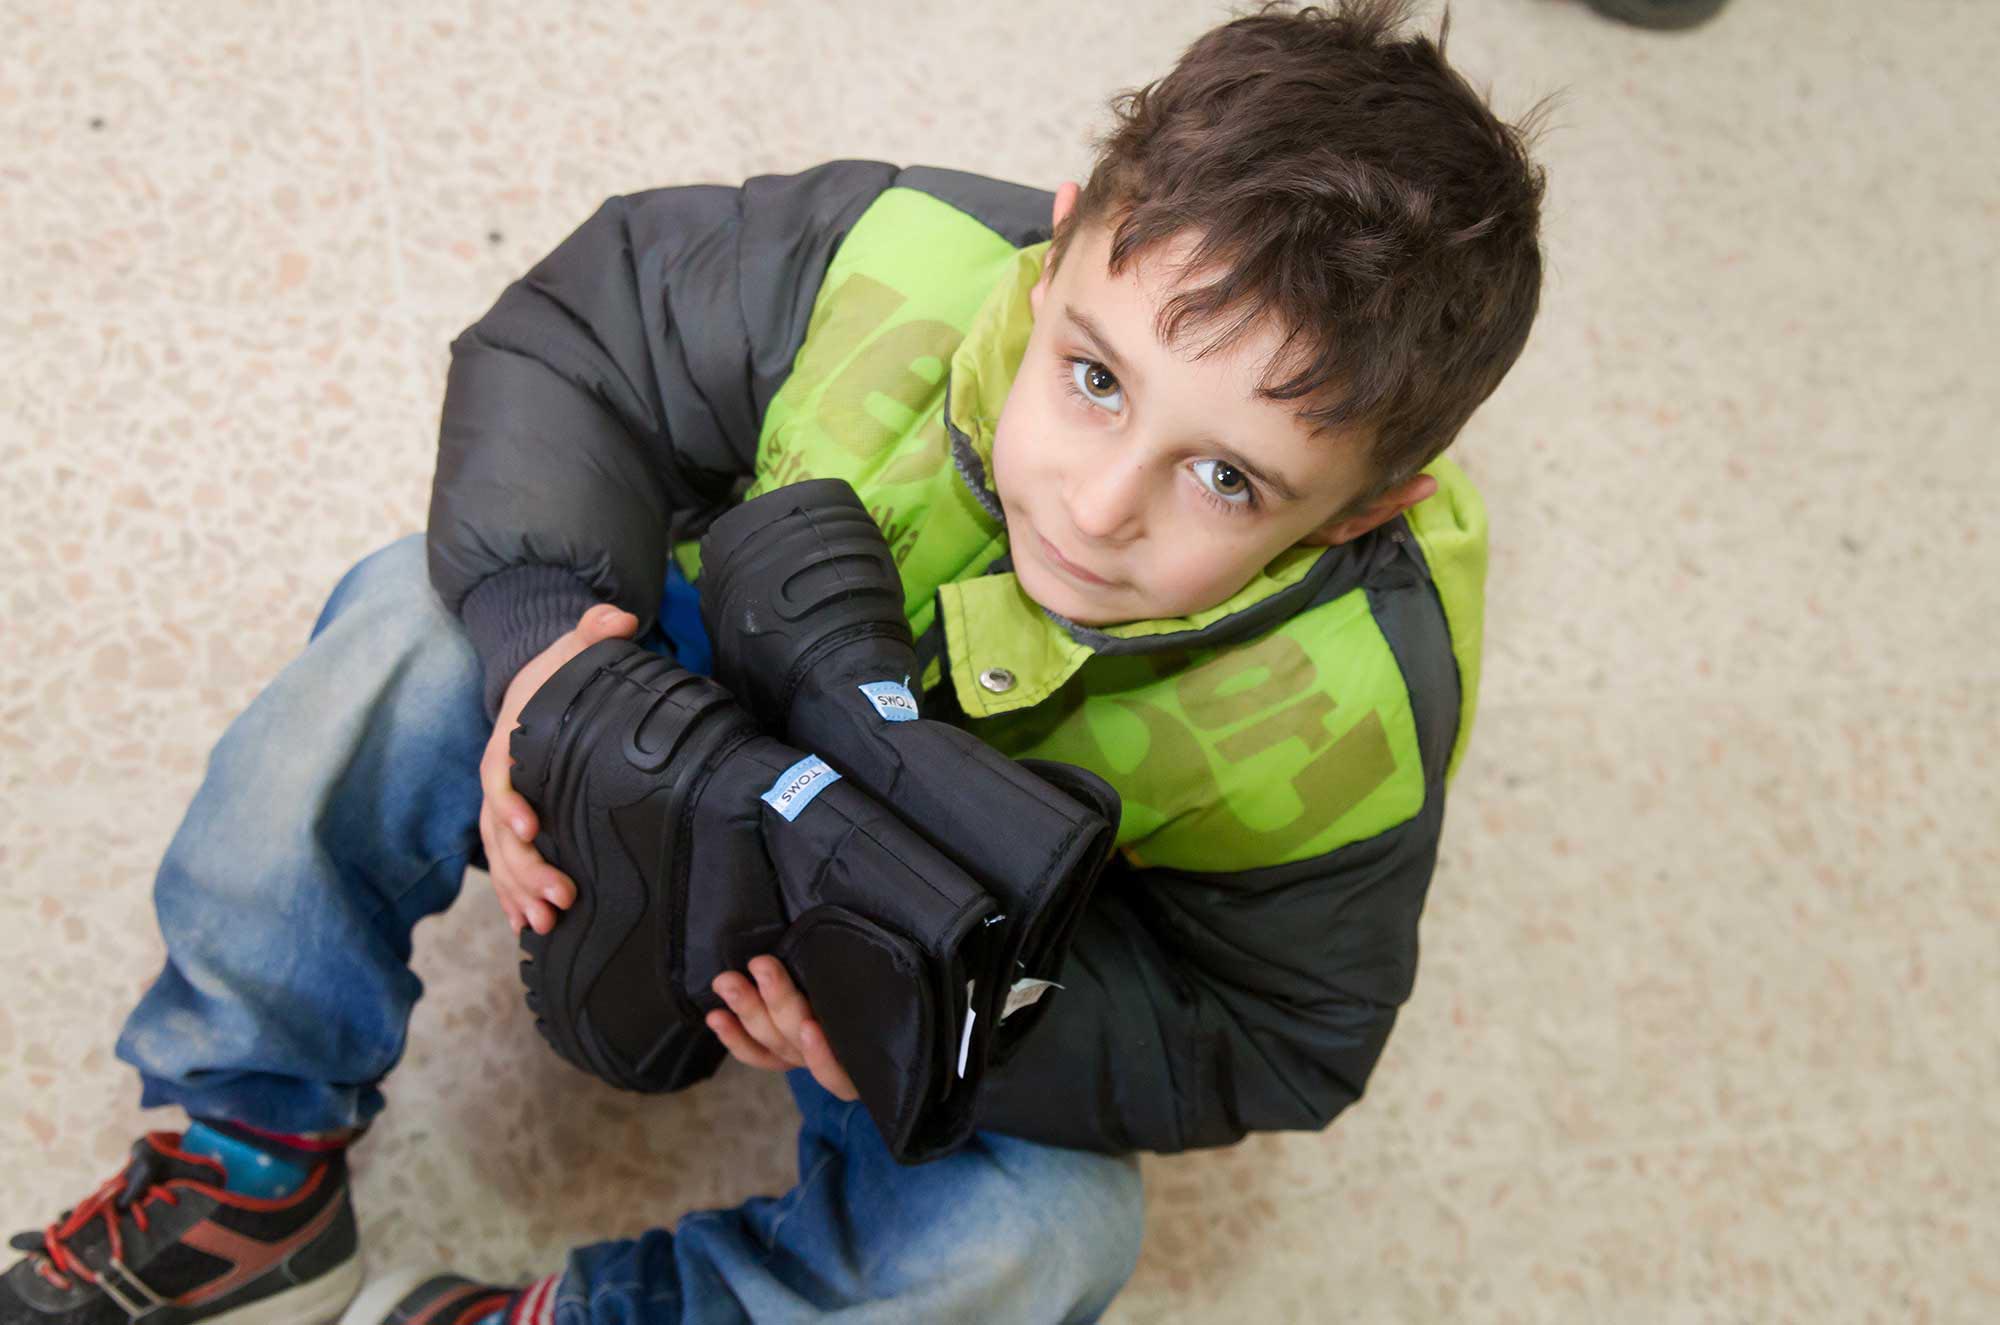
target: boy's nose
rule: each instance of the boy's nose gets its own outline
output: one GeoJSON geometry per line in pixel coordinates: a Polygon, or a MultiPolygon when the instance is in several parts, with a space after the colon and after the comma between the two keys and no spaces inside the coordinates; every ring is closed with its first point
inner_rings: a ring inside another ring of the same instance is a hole
{"type": "Polygon", "coordinates": [[[1144,501],[1144,475],[1137,466],[1104,465],[1085,469],[1072,484],[1069,511],[1072,524],[1080,536],[1096,541],[1120,543],[1129,541],[1141,532],[1144,501]]]}

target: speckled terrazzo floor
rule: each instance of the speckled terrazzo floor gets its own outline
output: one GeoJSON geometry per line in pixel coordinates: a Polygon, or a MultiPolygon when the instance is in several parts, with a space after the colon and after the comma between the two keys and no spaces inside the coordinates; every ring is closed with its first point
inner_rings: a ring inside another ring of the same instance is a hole
{"type": "MultiPolygon", "coordinates": [[[[2000,527],[1996,127],[1987,71],[2000,52],[2000,10],[1980,1],[1792,6],[1744,0],[1693,34],[1646,35],[1563,0],[1462,0],[1450,49],[1506,114],[1568,89],[1548,142],[1550,279],[1534,343],[1459,448],[1491,507],[1493,559],[1484,700],[1426,916],[1419,985],[1364,1101],[1322,1135],[1264,1136],[1226,1152],[1146,1159],[1147,1247],[1114,1321],[1982,1322],[2000,1318],[2000,793],[2000,527]]],[[[41,1223],[112,1171],[144,1119],[111,1039],[161,956],[149,903],[152,874],[226,725],[300,649],[331,585],[358,558],[424,523],[448,340],[610,193],[865,157],[958,166],[1048,186],[1081,173],[1108,92],[1156,76],[1223,7],[1126,1],[912,9],[863,2],[555,7],[525,3],[70,5],[0,0],[0,779],[0,1164],[8,1229],[41,1223]]],[[[508,936],[478,875],[457,909],[417,931],[424,999],[387,1116],[358,1157],[357,1198],[369,1247],[499,1277],[551,1270],[565,1247],[790,1185],[793,1113],[781,1080],[735,1067],[669,1107],[591,1087],[541,1048],[519,1007],[508,936]]]]}

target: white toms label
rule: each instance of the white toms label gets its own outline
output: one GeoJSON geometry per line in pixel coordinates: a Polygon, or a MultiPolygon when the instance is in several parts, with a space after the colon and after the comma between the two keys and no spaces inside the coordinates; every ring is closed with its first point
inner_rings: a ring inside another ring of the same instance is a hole
{"type": "Polygon", "coordinates": [[[912,721],[919,719],[918,705],[912,693],[905,684],[891,681],[861,684],[859,688],[875,706],[880,716],[887,721],[912,721]]]}
{"type": "Polygon", "coordinates": [[[787,769],[760,798],[788,821],[793,821],[821,790],[839,779],[840,775],[816,755],[808,755],[787,769]]]}

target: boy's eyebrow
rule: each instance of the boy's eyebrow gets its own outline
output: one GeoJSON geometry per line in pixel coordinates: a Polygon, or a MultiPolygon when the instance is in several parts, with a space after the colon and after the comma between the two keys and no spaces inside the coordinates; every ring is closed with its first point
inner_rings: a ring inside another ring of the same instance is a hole
{"type": "MultiPolygon", "coordinates": [[[[1121,380],[1128,379],[1128,373],[1095,320],[1066,303],[1064,313],[1088,341],[1104,363],[1121,380]]],[[[1282,478],[1248,460],[1241,453],[1221,442],[1209,442],[1231,466],[1262,482],[1287,501],[1300,501],[1300,494],[1282,478]]]]}
{"type": "Polygon", "coordinates": [[[1105,364],[1113,370],[1114,375],[1122,379],[1130,378],[1122,361],[1112,347],[1097,322],[1087,314],[1065,303],[1064,312],[1069,319],[1092,345],[1105,364]]]}
{"type": "Polygon", "coordinates": [[[1279,476],[1258,466],[1224,443],[1212,442],[1208,444],[1213,446],[1231,466],[1261,481],[1285,500],[1297,502],[1300,498],[1296,490],[1279,476]]]}

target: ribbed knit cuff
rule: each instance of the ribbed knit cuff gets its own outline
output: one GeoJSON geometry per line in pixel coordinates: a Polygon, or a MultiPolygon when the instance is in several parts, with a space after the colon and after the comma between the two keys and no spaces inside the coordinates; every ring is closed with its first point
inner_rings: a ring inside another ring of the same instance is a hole
{"type": "Polygon", "coordinates": [[[482,581],[464,601],[461,614],[464,627],[485,670],[484,706],[488,724],[496,723],[506,689],[523,666],[576,626],[582,614],[602,600],[581,577],[562,567],[534,565],[511,568],[482,581]]]}

